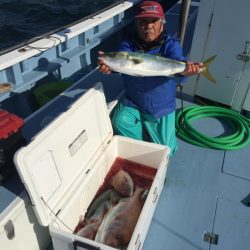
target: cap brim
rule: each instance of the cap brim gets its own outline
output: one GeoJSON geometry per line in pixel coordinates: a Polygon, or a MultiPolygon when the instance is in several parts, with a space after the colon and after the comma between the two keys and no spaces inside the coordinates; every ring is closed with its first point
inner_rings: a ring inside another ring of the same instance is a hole
{"type": "Polygon", "coordinates": [[[158,15],[156,14],[146,13],[144,14],[136,15],[135,18],[160,18],[158,19],[163,18],[164,18],[164,16],[158,15]]]}

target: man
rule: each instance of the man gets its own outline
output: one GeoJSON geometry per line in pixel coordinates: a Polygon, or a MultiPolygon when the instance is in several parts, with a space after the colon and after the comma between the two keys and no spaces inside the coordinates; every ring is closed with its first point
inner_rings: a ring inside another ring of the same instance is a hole
{"type": "MultiPolygon", "coordinates": [[[[175,124],[175,108],[176,80],[180,83],[184,81],[186,76],[190,76],[199,73],[203,63],[197,63],[187,62],[186,70],[175,77],[139,77],[123,75],[125,90],[125,96],[118,104],[112,116],[112,123],[114,130],[117,134],[140,140],[148,140],[160,144],[170,146],[172,156],[176,149],[175,124]]],[[[122,42],[119,51],[125,51],[147,53],[161,56],[181,61],[186,61],[182,54],[182,50],[178,41],[169,37],[164,34],[164,27],[165,19],[163,9],[161,5],[154,1],[145,1],[139,4],[137,12],[135,16],[135,32],[122,42]]],[[[103,61],[99,61],[100,71],[107,74],[111,73],[109,68],[103,61]]],[[[98,53],[102,55],[103,51],[98,53]]]]}

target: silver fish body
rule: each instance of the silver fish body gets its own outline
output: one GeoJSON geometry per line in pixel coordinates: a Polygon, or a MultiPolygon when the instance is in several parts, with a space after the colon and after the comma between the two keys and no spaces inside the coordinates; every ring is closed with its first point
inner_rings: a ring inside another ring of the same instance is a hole
{"type": "Polygon", "coordinates": [[[159,56],[152,55],[144,53],[130,52],[107,52],[102,55],[99,59],[103,61],[111,70],[125,74],[135,76],[170,76],[184,71],[187,63],[159,56]]]}
{"type": "Polygon", "coordinates": [[[76,234],[86,238],[94,240],[96,234],[100,226],[105,215],[109,209],[119,202],[120,198],[120,197],[114,190],[110,189],[108,189],[96,198],[93,201],[89,207],[87,213],[85,214],[84,221],[80,220],[84,226],[82,228],[80,223],[78,223],[78,227],[76,231],[76,234]]]}
{"type": "Polygon", "coordinates": [[[89,219],[94,217],[99,217],[99,214],[101,214],[103,210],[108,209],[110,208],[112,204],[117,203],[119,202],[120,197],[115,191],[111,189],[107,189],[107,190],[94,199],[91,203],[86,214],[85,215],[85,219],[89,219]]]}
{"type": "MultiPolygon", "coordinates": [[[[112,70],[121,73],[134,76],[144,76],[148,77],[153,76],[164,76],[168,77],[176,74],[181,73],[186,70],[186,62],[184,62],[163,57],[144,53],[130,52],[106,52],[98,58],[102,61],[112,70]]],[[[210,74],[209,70],[209,66],[216,56],[214,55],[203,62],[203,67],[200,68],[200,73],[210,81],[216,83],[215,78],[210,74]]]]}
{"type": "Polygon", "coordinates": [[[124,204],[121,199],[121,201],[116,206],[112,206],[105,215],[103,220],[97,232],[95,239],[95,241],[102,243],[105,243],[105,240],[107,236],[108,231],[107,231],[109,226],[117,215],[122,212],[122,211],[124,208],[124,204]]]}

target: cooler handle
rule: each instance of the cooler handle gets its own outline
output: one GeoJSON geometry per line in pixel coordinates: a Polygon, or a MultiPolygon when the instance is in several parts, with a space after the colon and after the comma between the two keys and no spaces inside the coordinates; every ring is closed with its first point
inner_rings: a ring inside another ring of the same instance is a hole
{"type": "Polygon", "coordinates": [[[153,194],[153,203],[155,203],[158,197],[157,187],[155,187],[153,194]]]}
{"type": "Polygon", "coordinates": [[[73,242],[74,250],[101,250],[101,248],[99,247],[95,247],[97,246],[90,245],[84,242],[79,241],[75,241],[73,242]]]}

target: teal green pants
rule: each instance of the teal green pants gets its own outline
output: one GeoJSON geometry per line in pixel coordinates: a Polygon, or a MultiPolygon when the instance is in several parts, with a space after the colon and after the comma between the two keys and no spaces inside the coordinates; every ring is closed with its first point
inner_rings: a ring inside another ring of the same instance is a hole
{"type": "Polygon", "coordinates": [[[116,134],[140,140],[148,141],[169,146],[171,151],[170,155],[172,156],[177,148],[176,138],[175,133],[175,111],[169,114],[160,118],[155,118],[149,114],[145,114],[141,112],[137,109],[123,105],[119,102],[112,115],[112,122],[113,128],[116,134]]]}

